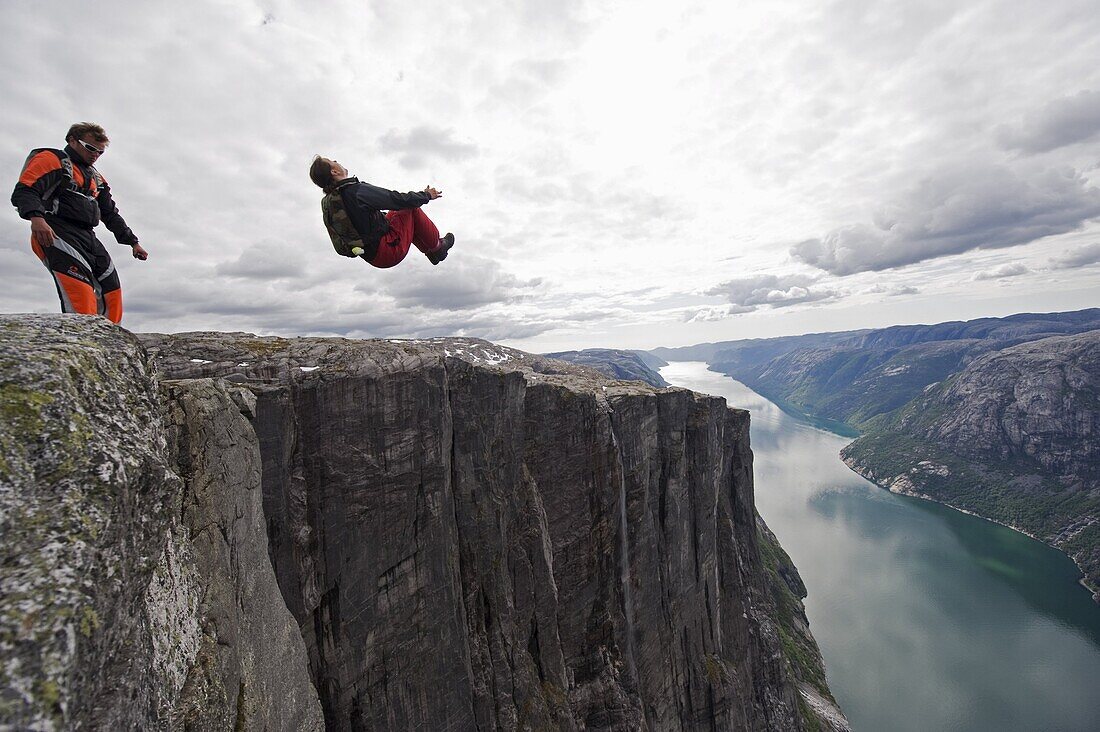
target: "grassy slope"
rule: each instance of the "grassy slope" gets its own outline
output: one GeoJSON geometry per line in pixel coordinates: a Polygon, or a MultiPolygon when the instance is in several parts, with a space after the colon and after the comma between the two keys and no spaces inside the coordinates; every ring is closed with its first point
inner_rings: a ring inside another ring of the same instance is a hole
{"type": "Polygon", "coordinates": [[[1082,525],[1081,517],[1100,516],[1100,492],[1070,488],[1058,481],[1036,461],[1027,458],[976,460],[919,436],[927,426],[939,421],[946,406],[934,399],[914,401],[904,408],[872,422],[866,434],[845,448],[841,455],[856,471],[880,485],[897,489],[897,477],[905,475],[912,487],[903,487],[901,492],[913,492],[1015,528],[1064,551],[1078,563],[1094,591],[1100,587],[1100,524],[1082,525]],[[946,471],[925,469],[922,463],[946,467],[946,471]]]}
{"type": "MultiPolygon", "coordinates": [[[[767,585],[776,608],[776,618],[784,656],[791,674],[798,682],[810,685],[824,698],[836,706],[836,702],[828,688],[824,663],[817,643],[809,631],[803,600],[806,596],[806,589],[789,555],[783,550],[775,536],[758,515],[757,520],[759,549],[767,576],[767,585]]],[[[829,729],[800,698],[802,715],[806,730],[814,731],[829,729]]]]}

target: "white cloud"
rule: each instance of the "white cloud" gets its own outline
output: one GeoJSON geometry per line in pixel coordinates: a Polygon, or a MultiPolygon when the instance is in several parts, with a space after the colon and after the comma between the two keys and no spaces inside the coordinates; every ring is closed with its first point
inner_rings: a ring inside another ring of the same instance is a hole
{"type": "Polygon", "coordinates": [[[1031,273],[1032,270],[1020,263],[1007,263],[984,271],[973,274],[972,280],[977,281],[1002,279],[1009,278],[1031,273]]]}
{"type": "Polygon", "coordinates": [[[743,312],[762,306],[776,308],[831,299],[838,294],[834,291],[826,288],[814,286],[815,278],[799,275],[782,276],[770,275],[755,275],[726,281],[705,291],[706,295],[720,295],[726,298],[732,306],[745,309],[738,312],[743,312]]]}
{"type": "Polygon", "coordinates": [[[712,322],[725,320],[735,315],[751,312],[757,309],[753,306],[727,305],[723,306],[702,308],[684,313],[682,320],[687,323],[712,322]]]}

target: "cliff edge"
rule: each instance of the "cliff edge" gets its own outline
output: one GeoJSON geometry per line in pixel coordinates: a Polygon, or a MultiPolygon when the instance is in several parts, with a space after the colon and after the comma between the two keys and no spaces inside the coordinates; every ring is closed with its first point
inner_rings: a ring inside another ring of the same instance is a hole
{"type": "Polygon", "coordinates": [[[132,335],[100,318],[81,316],[0,316],[0,615],[0,729],[35,730],[274,729],[322,730],[321,708],[308,675],[304,642],[282,599],[269,561],[259,482],[259,453],[251,426],[242,413],[253,399],[247,391],[207,380],[161,386],[146,352],[132,335]]]}
{"type": "Polygon", "coordinates": [[[785,653],[774,594],[761,554],[753,495],[747,413],[729,409],[721,399],[608,379],[587,369],[472,340],[364,341],[265,338],[220,333],[133,336],[97,318],[11,315],[0,319],[4,429],[0,436],[0,519],[3,531],[0,722],[44,729],[320,729],[364,729],[712,729],[791,730],[846,727],[823,686],[808,687],[785,653]]]}

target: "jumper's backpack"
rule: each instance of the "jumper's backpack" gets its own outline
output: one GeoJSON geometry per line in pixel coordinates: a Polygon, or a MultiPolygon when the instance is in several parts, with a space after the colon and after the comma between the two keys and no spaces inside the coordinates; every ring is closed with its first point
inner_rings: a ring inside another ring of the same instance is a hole
{"type": "MultiPolygon", "coordinates": [[[[58,159],[64,176],[47,189],[41,197],[50,213],[57,213],[61,190],[73,190],[86,198],[90,197],[75,183],[72,161],[64,151],[52,148],[37,148],[30,151],[24,163],[23,170],[27,167],[33,158],[43,152],[53,153],[58,159]]],[[[101,189],[104,185],[104,180],[101,174],[92,166],[86,166],[92,174],[95,184],[95,190],[101,189]]]]}
{"type": "Polygon", "coordinates": [[[335,251],[342,256],[349,257],[358,256],[351,251],[355,246],[365,250],[369,249],[363,241],[362,236],[354,226],[348,215],[338,190],[326,193],[321,202],[323,220],[335,251]]]}

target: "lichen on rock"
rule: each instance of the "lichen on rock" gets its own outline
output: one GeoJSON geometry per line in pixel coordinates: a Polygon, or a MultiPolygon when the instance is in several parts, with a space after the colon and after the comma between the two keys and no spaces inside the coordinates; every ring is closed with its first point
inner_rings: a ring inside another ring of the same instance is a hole
{"type": "MultiPolygon", "coordinates": [[[[182,480],[170,449],[164,418],[166,404],[154,366],[140,342],[126,331],[96,316],[0,316],[0,587],[0,728],[43,730],[184,729],[188,701],[210,709],[215,698],[240,699],[238,676],[252,685],[248,699],[253,715],[259,729],[322,729],[320,708],[306,672],[302,641],[278,593],[268,558],[258,495],[258,470],[251,485],[217,482],[222,455],[198,438],[187,443],[191,455],[207,455],[218,468],[201,477],[210,493],[196,491],[194,470],[182,480]],[[239,577],[253,580],[232,599],[234,605],[276,600],[275,614],[258,612],[243,620],[251,635],[242,642],[210,630],[218,609],[211,587],[234,586],[239,577]],[[209,530],[230,534],[247,524],[249,533],[233,565],[212,559],[195,536],[209,530]],[[206,661],[200,652],[208,638],[214,638],[221,662],[201,699],[183,693],[206,661]],[[277,653],[299,656],[282,663],[256,664],[268,639],[281,625],[292,642],[277,644],[277,653]],[[214,504],[230,506],[230,516],[195,517],[214,504]],[[294,703],[294,714],[276,713],[294,703]],[[234,675],[234,661],[246,671],[234,675]],[[232,693],[224,692],[232,675],[232,693]]],[[[254,433],[224,388],[217,400],[217,418],[203,419],[202,425],[237,424],[240,449],[257,451],[254,433]]]]}
{"type": "Polygon", "coordinates": [[[747,414],[714,397],[609,379],[590,369],[471,339],[360,341],[208,333],[136,337],[102,319],[79,316],[0,316],[0,531],[0,729],[327,729],[720,729],[793,730],[818,728],[827,687],[792,664],[762,551],[754,506],[747,414]]]}

